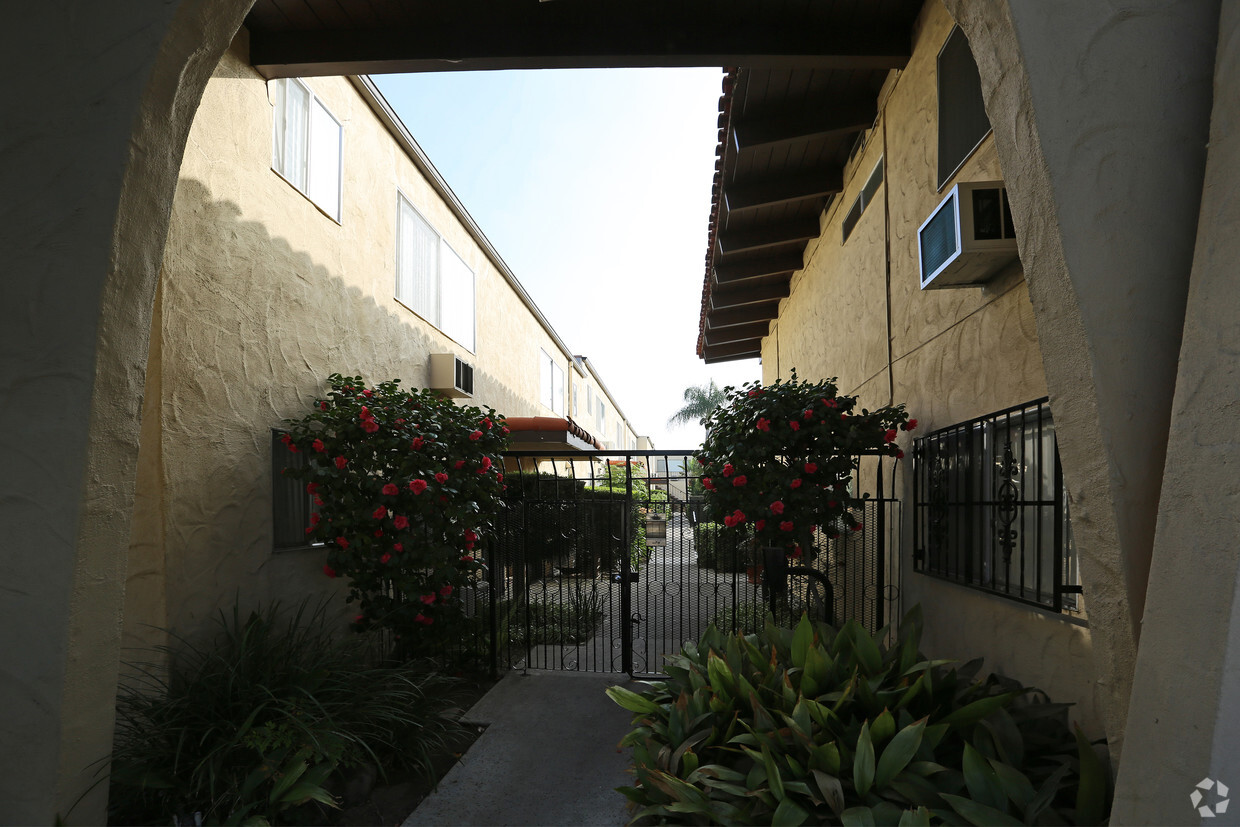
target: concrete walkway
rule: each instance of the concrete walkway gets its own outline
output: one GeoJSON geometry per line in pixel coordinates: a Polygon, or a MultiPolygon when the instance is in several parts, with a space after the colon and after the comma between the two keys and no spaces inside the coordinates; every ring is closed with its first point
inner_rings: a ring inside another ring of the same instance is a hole
{"type": "Polygon", "coordinates": [[[528,674],[509,673],[463,717],[465,721],[488,727],[439,785],[405,821],[403,826],[427,825],[624,825],[630,820],[626,799],[613,788],[632,783],[629,767],[629,751],[616,745],[630,729],[631,713],[616,705],[604,693],[608,685],[633,685],[626,675],[536,671],[528,674]]]}

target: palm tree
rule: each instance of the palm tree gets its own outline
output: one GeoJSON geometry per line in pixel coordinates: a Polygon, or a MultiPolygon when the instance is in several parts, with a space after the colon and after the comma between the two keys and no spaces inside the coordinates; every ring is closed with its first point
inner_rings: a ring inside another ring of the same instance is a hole
{"type": "Polygon", "coordinates": [[[711,380],[707,386],[691,386],[685,389],[684,394],[685,405],[668,419],[669,428],[697,421],[708,415],[724,401],[725,396],[723,391],[711,380]]]}

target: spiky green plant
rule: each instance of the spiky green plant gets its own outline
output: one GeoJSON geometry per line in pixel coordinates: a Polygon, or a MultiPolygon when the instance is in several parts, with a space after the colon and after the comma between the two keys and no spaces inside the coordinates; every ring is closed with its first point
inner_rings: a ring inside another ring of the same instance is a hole
{"type": "Polygon", "coordinates": [[[442,715],[451,706],[458,681],[430,672],[423,665],[377,663],[353,639],[340,640],[323,603],[312,606],[304,602],[289,612],[277,605],[245,616],[237,609],[217,617],[217,636],[208,644],[198,644],[174,635],[172,645],[160,649],[168,665],[131,664],[136,677],[123,685],[118,700],[117,736],[111,763],[111,821],[124,824],[168,823],[176,816],[191,823],[196,812],[207,823],[275,823],[309,802],[335,806],[329,790],[335,772],[368,762],[381,769],[408,768],[429,770],[431,756],[457,724],[442,715]]]}
{"type": "Polygon", "coordinates": [[[620,790],[640,807],[634,818],[686,824],[864,825],[969,824],[1102,824],[1109,809],[1108,776],[1087,740],[1067,727],[1065,705],[1050,703],[1043,693],[993,675],[975,681],[981,660],[962,665],[924,658],[918,650],[921,628],[919,608],[904,618],[896,644],[884,647],[889,629],[872,636],[852,620],[839,629],[803,618],[795,629],[779,628],[768,620],[761,634],[725,635],[711,626],[698,644],[667,660],[668,679],[635,692],[618,686],[607,690],[612,700],[634,713],[635,728],[621,744],[632,747],[636,784],[620,790]]]}

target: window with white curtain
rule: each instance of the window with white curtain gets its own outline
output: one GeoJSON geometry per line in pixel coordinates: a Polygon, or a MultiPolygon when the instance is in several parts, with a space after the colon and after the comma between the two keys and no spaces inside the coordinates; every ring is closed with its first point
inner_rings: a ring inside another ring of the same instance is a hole
{"type": "Polygon", "coordinates": [[[464,261],[402,194],[398,193],[397,266],[395,296],[397,300],[472,352],[475,348],[475,294],[474,273],[464,261]]]}
{"type": "Polygon", "coordinates": [[[328,215],[339,222],[341,216],[342,126],[326,107],[303,82],[297,79],[280,79],[272,82],[274,101],[273,157],[272,168],[311,200],[328,215]]]}
{"type": "Polygon", "coordinates": [[[543,404],[559,415],[563,415],[565,411],[564,392],[565,373],[557,362],[544,350],[540,350],[540,398],[543,404]]]}

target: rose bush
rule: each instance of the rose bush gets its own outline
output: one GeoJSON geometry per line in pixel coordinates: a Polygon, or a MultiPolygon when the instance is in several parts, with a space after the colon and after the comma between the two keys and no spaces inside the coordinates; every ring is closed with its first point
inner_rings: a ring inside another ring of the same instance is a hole
{"type": "Polygon", "coordinates": [[[709,517],[739,531],[751,532],[761,545],[786,548],[794,556],[811,547],[814,529],[822,526],[829,536],[862,527],[853,512],[858,499],[850,490],[854,456],[867,452],[903,457],[895,442],[900,431],[916,428],[916,420],[910,420],[903,405],[885,406],[874,411],[858,410],[856,396],[840,396],[833,379],[815,383],[798,381],[794,370],[790,380],[764,387],[756,381],[738,388],[725,388],[725,402],[702,420],[708,435],[697,458],[701,464],[709,517]]]}
{"type": "Polygon", "coordinates": [[[492,530],[504,485],[500,453],[506,448],[508,428],[494,410],[458,405],[431,389],[403,390],[395,380],[368,387],[362,377],[329,376],[330,390],[305,417],[287,422],[286,446],[308,456],[304,469],[285,469],[288,475],[304,479],[317,508],[306,534],[328,544],[325,576],[349,578],[349,602],[359,602],[358,628],[380,625],[392,628],[408,643],[444,636],[452,622],[462,617],[459,589],[476,577],[482,566],[474,552],[492,530]]]}

